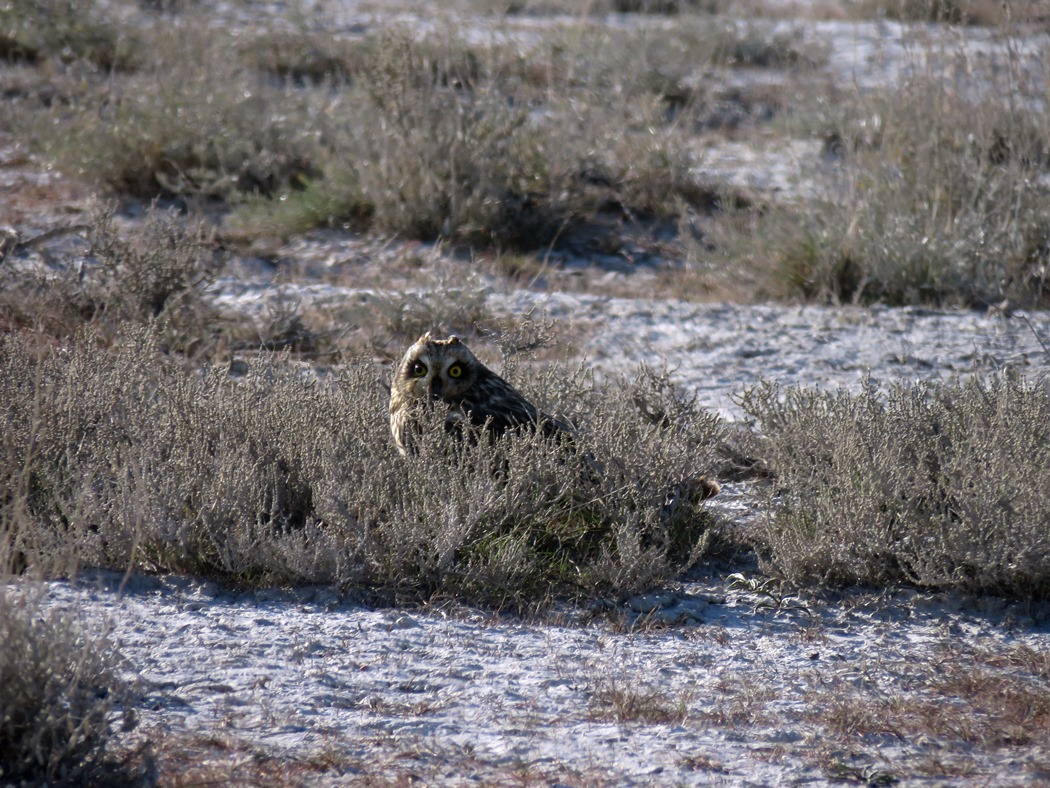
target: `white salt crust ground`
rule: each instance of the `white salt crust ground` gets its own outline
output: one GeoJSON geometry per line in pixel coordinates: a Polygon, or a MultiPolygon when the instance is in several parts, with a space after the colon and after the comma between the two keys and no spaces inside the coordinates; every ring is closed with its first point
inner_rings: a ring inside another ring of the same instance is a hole
{"type": "MultiPolygon", "coordinates": [[[[211,584],[182,579],[135,579],[119,594],[120,577],[103,574],[73,587],[63,581],[48,584],[50,603],[75,608],[84,619],[108,619],[123,653],[142,678],[139,734],[158,740],[199,734],[237,748],[274,755],[321,758],[337,765],[312,782],[328,784],[417,775],[426,784],[525,784],[740,785],[826,784],[845,777],[865,782],[897,775],[922,785],[1015,785],[1049,778],[1050,752],[1026,746],[983,748],[945,737],[896,731],[890,719],[884,732],[844,734],[831,723],[851,708],[900,700],[951,707],[954,701],[936,689],[949,665],[1003,665],[986,670],[1010,672],[1009,655],[1024,645],[1045,655],[1050,637],[1045,614],[1039,622],[1017,606],[903,592],[856,596],[777,611],[761,608],[762,597],[731,589],[716,575],[683,586],[678,593],[636,598],[625,607],[636,631],[595,622],[578,626],[523,624],[476,612],[374,610],[343,603],[328,589],[228,594],[211,584]],[[663,711],[663,719],[616,721],[612,697],[630,691],[663,711]],[[669,629],[645,625],[658,617],[680,621],[669,629]]],[[[1046,690],[1047,675],[1029,677],[1046,690]]]]}

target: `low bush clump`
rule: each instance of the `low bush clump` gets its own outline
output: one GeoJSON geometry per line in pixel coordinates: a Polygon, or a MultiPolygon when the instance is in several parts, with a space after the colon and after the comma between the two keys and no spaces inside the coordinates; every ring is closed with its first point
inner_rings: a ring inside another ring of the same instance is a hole
{"type": "Polygon", "coordinates": [[[997,96],[968,97],[936,78],[913,80],[900,88],[853,100],[827,131],[828,146],[841,158],[841,179],[833,186],[831,199],[817,201],[803,209],[787,205],[759,220],[758,236],[768,238],[766,266],[779,296],[794,293],[813,300],[897,304],[932,303],[983,307],[1004,301],[1040,306],[1050,301],[1050,246],[1045,218],[1050,207],[1050,189],[1038,184],[1050,160],[1050,128],[1031,102],[1014,88],[1004,101],[997,96]]]}
{"type": "Polygon", "coordinates": [[[83,61],[104,70],[134,68],[139,58],[139,42],[131,31],[122,29],[95,0],[9,0],[0,11],[0,60],[35,63],[47,59],[56,59],[62,62],[83,61]]]}
{"type": "Polygon", "coordinates": [[[207,329],[216,319],[215,309],[203,297],[217,267],[212,248],[199,229],[187,228],[173,215],[154,210],[134,232],[118,233],[113,206],[100,206],[89,218],[89,223],[75,228],[84,248],[83,257],[56,258],[55,263],[45,268],[7,266],[0,269],[0,325],[7,330],[27,329],[56,338],[69,338],[84,328],[93,332],[101,343],[110,340],[125,322],[154,323],[168,348],[189,356],[212,350],[217,341],[207,329]]]}
{"type": "Polygon", "coordinates": [[[319,225],[344,225],[428,240],[441,237],[482,246],[530,250],[546,247],[560,234],[611,207],[623,214],[673,214],[679,201],[691,201],[698,190],[688,171],[691,162],[676,126],[667,126],[663,96],[626,97],[622,106],[594,102],[587,77],[559,75],[571,100],[544,95],[537,86],[524,84],[527,68],[503,52],[473,50],[456,37],[445,41],[416,41],[405,34],[391,33],[374,42],[346,95],[333,103],[327,113],[338,120],[326,136],[328,146],[320,177],[308,179],[303,189],[282,191],[276,199],[252,200],[235,211],[226,228],[235,236],[268,231],[283,235],[319,225]],[[538,122],[533,115],[542,95],[550,117],[538,122]],[[585,79],[587,90],[569,86],[575,79],[585,79]]]}
{"type": "Polygon", "coordinates": [[[12,541],[26,565],[49,569],[75,558],[86,565],[197,573],[249,583],[322,582],[407,593],[419,597],[445,592],[490,605],[530,606],[555,596],[629,593],[667,579],[701,556],[714,531],[701,502],[700,474],[709,469],[720,429],[717,419],[675,394],[666,381],[650,373],[609,393],[553,369],[540,381],[521,381],[543,404],[584,424],[573,446],[554,446],[531,434],[451,444],[438,419],[423,441],[419,456],[406,460],[396,453],[387,427],[387,393],[371,365],[351,366],[324,383],[286,359],[259,359],[244,379],[233,381],[222,368],[192,375],[161,353],[154,331],[128,327],[124,341],[108,351],[85,337],[63,351],[45,352],[16,334],[6,336],[1,347],[3,422],[16,426],[5,434],[0,481],[12,525],[12,541]]]}
{"type": "Polygon", "coordinates": [[[884,392],[870,387],[860,394],[826,393],[796,389],[781,392],[772,384],[752,389],[742,398],[745,409],[761,424],[766,452],[777,474],[777,488],[755,532],[770,570],[797,583],[878,585],[905,581],[927,587],[1039,597],[1050,594],[1050,388],[1007,375],[990,380],[941,385],[895,386],[884,392]]]}
{"type": "MultiPolygon", "coordinates": [[[[128,686],[119,676],[118,656],[105,635],[92,634],[73,620],[73,615],[42,607],[29,589],[18,593],[0,585],[0,708],[0,782],[7,784],[89,784],[108,773],[112,778],[111,765],[106,763],[105,748],[121,715],[121,703],[128,698],[128,686]]],[[[123,711],[125,729],[135,721],[129,711],[123,711]]]]}
{"type": "Polygon", "coordinates": [[[107,79],[86,80],[60,102],[22,103],[14,120],[17,133],[66,169],[106,191],[149,198],[163,195],[227,200],[245,193],[268,193],[298,185],[315,171],[317,129],[302,121],[315,114],[311,104],[312,95],[284,88],[258,70],[229,57],[228,42],[213,34],[166,27],[152,30],[143,46],[150,56],[133,73],[107,79]]]}

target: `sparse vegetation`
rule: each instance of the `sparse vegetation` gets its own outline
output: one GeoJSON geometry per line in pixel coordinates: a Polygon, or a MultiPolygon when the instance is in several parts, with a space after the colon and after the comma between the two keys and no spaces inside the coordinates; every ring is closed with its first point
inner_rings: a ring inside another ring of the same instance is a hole
{"type": "Polygon", "coordinates": [[[723,227],[726,253],[750,261],[750,271],[739,265],[740,272],[768,295],[824,302],[957,305],[979,308],[1002,302],[1040,307],[1050,302],[1050,248],[1045,216],[1050,205],[1050,190],[1039,184],[1050,160],[1050,128],[1017,84],[1004,85],[1001,93],[967,97],[938,75],[913,79],[896,88],[846,100],[842,112],[825,119],[825,148],[840,161],[842,179],[830,187],[828,198],[801,205],[772,206],[751,214],[750,220],[723,227]]]}
{"type": "Polygon", "coordinates": [[[1021,187],[1044,169],[1050,149],[1050,132],[1029,113],[1014,115],[995,99],[977,103],[958,99],[937,85],[911,85],[900,96],[874,102],[862,118],[855,116],[844,127],[850,195],[842,209],[832,208],[805,226],[803,238],[781,258],[785,272],[796,285],[812,296],[861,301],[952,303],[981,306],[1003,301],[1040,305],[1049,297],[1047,228],[1043,219],[1050,204],[1050,193],[1043,189],[1021,187]],[[941,108],[934,117],[948,121],[930,123],[922,110],[932,105],[941,108]],[[965,117],[972,119],[965,134],[952,119],[965,117]]]}
{"type": "Polygon", "coordinates": [[[681,724],[689,714],[690,698],[685,695],[675,698],[659,687],[647,686],[636,677],[630,679],[609,679],[598,682],[591,692],[591,713],[595,719],[610,719],[620,723],[667,724],[681,724]]]}
{"type": "Polygon", "coordinates": [[[212,248],[199,229],[189,229],[172,215],[155,210],[136,232],[129,234],[117,231],[112,206],[99,206],[88,223],[75,229],[87,255],[79,260],[70,260],[45,271],[29,271],[8,267],[0,269],[0,325],[8,331],[24,330],[61,340],[87,330],[103,343],[111,341],[125,322],[156,325],[168,349],[189,357],[212,353],[223,341],[206,330],[220,323],[217,311],[203,296],[218,266],[212,248]]]}
{"type": "Polygon", "coordinates": [[[1016,0],[1006,3],[989,0],[862,0],[858,5],[858,10],[862,16],[892,19],[907,22],[920,22],[956,25],[979,25],[992,27],[1038,20],[1042,11],[1037,0],[1016,0]]]}
{"type": "Polygon", "coordinates": [[[153,60],[124,77],[88,78],[72,87],[63,101],[38,105],[27,98],[14,122],[20,133],[69,170],[111,193],[151,198],[164,195],[204,199],[234,199],[238,194],[267,193],[302,185],[315,170],[317,130],[305,127],[297,119],[314,115],[320,110],[310,104],[310,97],[274,85],[230,56],[226,45],[212,34],[164,29],[153,31],[149,45],[153,60]]]}
{"type": "MultiPolygon", "coordinates": [[[[968,95],[927,74],[818,114],[831,151],[841,160],[843,199],[813,202],[801,222],[793,205],[729,206],[694,181],[688,141],[693,110],[705,100],[680,64],[813,67],[820,58],[789,35],[765,40],[750,27],[695,18],[635,36],[584,20],[553,30],[525,49],[511,40],[480,47],[455,34],[390,30],[358,40],[338,40],[301,26],[253,31],[282,47],[227,46],[214,33],[140,26],[150,56],[129,73],[84,77],[64,100],[34,107],[21,96],[20,129],[38,129],[41,148],[88,171],[115,191],[220,200],[237,208],[220,232],[248,237],[265,224],[282,232],[347,221],[383,233],[511,247],[546,245],[587,221],[605,227],[590,238],[605,253],[620,243],[597,235],[648,215],[685,226],[705,211],[724,212],[721,229],[692,242],[696,250],[733,251],[733,234],[749,234],[754,288],[817,299],[894,302],[1043,303],[1047,296],[1046,189],[1031,184],[1050,159],[1050,130],[1031,107],[1017,62],[1003,99],[968,95]]],[[[418,274],[416,291],[373,293],[326,313],[277,296],[259,318],[230,318],[207,299],[207,288],[222,261],[212,240],[157,211],[139,233],[117,232],[112,209],[98,212],[82,230],[85,258],[41,273],[6,267],[0,315],[7,330],[36,332],[68,346],[65,356],[17,333],[6,341],[11,407],[33,427],[10,452],[11,505],[25,516],[26,554],[45,564],[54,540],[44,522],[92,535],[74,549],[98,564],[190,569],[260,582],[308,577],[429,593],[454,587],[479,599],[501,586],[515,602],[566,583],[590,591],[641,587],[687,559],[708,522],[686,505],[688,479],[716,460],[710,451],[687,463],[685,454],[718,431],[679,402],[686,419],[646,424],[652,412],[619,410],[582,380],[549,395],[587,422],[587,446],[606,466],[602,480],[557,479],[563,458],[512,442],[474,449],[493,456],[448,458],[436,444],[432,461],[406,468],[387,456],[381,384],[365,365],[348,368],[335,386],[306,382],[290,359],[254,357],[260,348],[336,364],[362,351],[388,354],[429,327],[470,333],[489,321],[484,284],[461,271],[418,274]],[[146,445],[79,424],[54,427],[47,407],[95,420],[119,411],[128,425],[149,423],[186,452],[160,484],[146,445]],[[417,552],[435,533],[388,536],[380,526],[397,513],[399,527],[445,521],[450,547],[436,556],[417,552]],[[423,483],[443,465],[467,509],[439,514],[423,483]],[[474,462],[519,467],[522,477],[475,489],[474,462]],[[644,432],[653,451],[629,466],[623,458],[644,432]],[[289,433],[274,411],[316,414],[289,433]],[[335,467],[349,445],[385,448],[335,467]],[[81,376],[90,396],[73,407],[69,379],[81,376]],[[295,547],[286,558],[264,546],[276,537],[295,547]],[[349,500],[341,488],[383,491],[349,500]],[[99,480],[124,468],[117,488],[99,480]],[[329,562],[308,568],[312,550],[329,562]],[[227,368],[248,379],[224,380],[227,368]]],[[[1046,479],[1000,472],[991,504],[967,487],[989,440],[944,435],[948,402],[1015,438],[994,445],[1004,470],[1048,436],[1024,432],[1003,414],[1016,407],[1044,419],[1038,386],[1002,380],[986,389],[938,388],[923,407],[894,392],[898,413],[840,397],[818,402],[793,392],[784,406],[772,391],[748,395],[755,417],[789,433],[768,438],[786,491],[759,541],[776,571],[796,582],[909,582],[1037,595],[1046,593],[1044,559],[1020,529],[1044,516],[1047,504],[1035,491],[1046,479]],[[883,420],[908,417],[908,430],[864,467],[848,453],[853,428],[881,447],[883,420]],[[854,538],[831,539],[837,558],[816,548],[845,503],[869,507],[854,538]],[[844,455],[813,454],[832,468],[789,461],[801,423],[844,455]],[[915,456],[938,470],[909,477],[900,463],[915,456]],[[996,522],[994,545],[974,534],[996,522]]],[[[65,29],[73,11],[63,6],[45,26],[65,29]]],[[[160,11],[193,16],[201,9],[182,3],[160,11]]],[[[22,5],[13,5],[14,29],[30,23],[22,5]]]]}
{"type": "Polygon", "coordinates": [[[9,0],[0,10],[0,60],[36,64],[49,59],[71,64],[79,61],[103,70],[129,70],[135,66],[140,52],[137,37],[129,30],[123,29],[109,13],[95,1],[75,2],[71,0],[9,0]]]}
{"type": "Polygon", "coordinates": [[[868,733],[887,733],[898,736],[924,735],[943,740],[954,740],[991,747],[1046,746],[1045,729],[1050,716],[1050,691],[1026,678],[984,669],[973,665],[962,654],[945,654],[944,675],[929,688],[932,696],[951,699],[967,708],[961,709],[956,705],[930,703],[927,698],[895,697],[878,700],[841,697],[829,704],[833,710],[830,720],[833,730],[840,735],[851,736],[868,733]]]}
{"type": "MultiPolygon", "coordinates": [[[[841,160],[843,199],[813,202],[800,222],[797,206],[722,202],[691,176],[690,126],[705,98],[681,64],[692,59],[712,67],[815,67],[821,53],[790,34],[765,39],[751,27],[688,16],[670,32],[646,26],[638,37],[584,20],[549,31],[525,49],[511,39],[480,47],[453,33],[390,30],[357,40],[337,39],[302,26],[259,28],[232,49],[212,32],[139,26],[148,56],[127,73],[89,74],[66,84],[61,102],[19,96],[16,129],[39,131],[39,146],[119,192],[221,201],[228,210],[221,237],[247,239],[264,226],[281,233],[343,222],[384,233],[511,247],[546,245],[589,221],[594,248],[616,253],[619,241],[600,234],[645,217],[664,217],[681,231],[708,210],[722,228],[690,241],[697,253],[733,252],[733,236],[747,233],[754,289],[821,300],[1038,304],[1047,298],[1046,190],[1032,184],[1050,159],[1050,131],[1032,109],[1018,60],[1002,97],[971,96],[927,75],[817,114],[830,151],[841,160]]],[[[452,462],[467,510],[477,523],[504,523],[477,543],[461,521],[449,552],[436,558],[376,548],[374,566],[360,528],[380,545],[393,498],[347,501],[337,487],[360,484],[322,458],[356,446],[384,445],[381,385],[364,366],[354,366],[336,387],[304,382],[290,359],[249,360],[262,348],[335,364],[363,351],[387,354],[429,327],[470,333],[489,321],[484,284],[468,275],[422,272],[416,292],[371,294],[328,313],[278,297],[257,320],[223,315],[205,294],[222,261],[212,240],[157,211],[139,233],[117,232],[112,209],[99,212],[82,230],[85,258],[41,273],[5,267],[1,314],[5,328],[76,344],[64,357],[26,334],[7,339],[7,362],[23,370],[9,404],[39,428],[10,455],[12,469],[40,459],[46,472],[21,479],[8,503],[28,518],[37,561],[51,550],[39,523],[89,522],[91,562],[189,568],[247,579],[312,577],[384,587],[402,584],[427,592],[453,586],[484,596],[501,584],[526,595],[561,584],[572,571],[580,588],[640,587],[688,556],[701,531],[671,515],[690,475],[716,460],[710,452],[687,464],[683,449],[717,433],[712,424],[653,443],[655,453],[626,468],[627,444],[645,430],[651,412],[621,413],[579,379],[575,391],[550,393],[588,423],[588,450],[616,460],[599,485],[558,486],[557,455],[534,467],[518,444],[484,447],[497,455],[452,462]],[[238,474],[210,473],[207,484],[237,479],[232,490],[203,487],[192,462],[156,485],[149,457],[126,455],[128,436],[102,447],[55,430],[40,402],[73,398],[57,381],[116,363],[122,380],[94,372],[82,384],[100,396],[87,415],[128,408],[127,423],[163,424],[187,446],[203,440],[214,471],[231,461],[238,474]],[[471,462],[518,464],[527,483],[552,486],[533,508],[523,504],[524,488],[472,489],[471,462]],[[317,413],[318,423],[357,423],[346,412],[367,401],[374,434],[299,426],[286,447],[269,408],[317,413]],[[504,579],[493,565],[528,567],[521,550],[560,566],[551,576],[504,579]],[[142,474],[135,494],[98,481],[125,465],[142,474]],[[260,548],[274,534],[299,545],[295,559],[261,557],[260,548]],[[250,419],[230,415],[260,393],[259,373],[278,383],[250,419]],[[158,416],[148,405],[155,389],[186,401],[158,416]],[[307,572],[304,555],[320,546],[330,563],[307,572]],[[101,490],[122,500],[124,521],[103,539],[117,509],[101,490]],[[139,524],[161,520],[170,533],[147,536],[139,524]],[[599,535],[616,546],[613,557],[591,551],[599,535]],[[525,537],[510,511],[541,530],[525,537]],[[321,455],[301,460],[307,434],[321,455]],[[233,384],[219,370],[228,368],[249,379],[233,384]],[[237,447],[229,458],[216,454],[215,444],[237,447]],[[136,499],[148,487],[165,502],[136,499]],[[248,532],[227,528],[241,517],[248,532]]],[[[786,506],[834,520],[838,482],[778,454],[786,494],[761,541],[777,571],[796,581],[877,582],[904,579],[929,585],[1043,594],[1041,559],[1011,530],[1043,513],[1047,503],[1026,488],[1019,499],[1006,472],[995,504],[979,507],[951,477],[923,475],[870,500],[873,514],[892,519],[866,536],[892,531],[892,550],[848,538],[836,546],[851,557],[827,562],[782,524],[786,506]],[[1003,540],[974,556],[972,530],[989,517],[1003,540]],[[934,538],[951,520],[954,538],[934,538]]],[[[749,395],[761,421],[809,418],[829,433],[864,426],[875,441],[885,412],[858,423],[849,410],[877,411],[846,399],[804,418],[801,394],[792,410],[769,393],[749,395]]],[[[424,463],[411,473],[380,455],[360,459],[384,481],[366,485],[421,509],[402,521],[434,522],[422,481],[437,470],[424,463]]],[[[948,417],[917,409],[909,453],[961,470],[986,446],[920,432],[948,417]]],[[[1038,411],[1038,387],[1004,382],[986,390],[944,389],[931,395],[971,409],[1000,397],[1038,411]]],[[[62,41],[74,12],[58,6],[41,39],[62,41]]],[[[870,467],[873,478],[901,465],[893,447],[870,467]]],[[[196,4],[165,4],[144,14],[199,14],[196,4]]],[[[1016,456],[1047,436],[1017,434],[1016,456]]],[[[31,24],[24,7],[15,3],[12,31],[31,24]]],[[[123,21],[99,16],[121,42],[123,21]]],[[[712,276],[726,276],[734,266],[709,263],[712,276]]],[[[770,436],[775,455],[794,439],[770,436]]],[[[423,533],[393,543],[419,546],[423,533]]],[[[819,541],[822,528],[797,527],[819,541]]]]}
{"type": "Polygon", "coordinates": [[[1045,384],[1005,375],[988,380],[953,385],[871,388],[857,394],[778,389],[770,384],[750,390],[743,398],[744,407],[757,419],[779,482],[756,534],[770,570],[799,584],[882,584],[908,581],[923,586],[1046,598],[1050,593],[1050,548],[1045,537],[1050,523],[1050,393],[1045,384]]]}
{"type": "MultiPolygon", "coordinates": [[[[760,561],[726,569],[725,585],[754,615],[785,629],[816,667],[835,643],[807,589],[867,585],[997,594],[1026,604],[1050,598],[1050,390],[1043,378],[1006,371],[967,382],[827,393],[760,385],[742,396],[754,426],[730,447],[725,426],[657,371],[597,385],[587,372],[551,362],[541,371],[532,351],[555,353],[547,324],[496,325],[492,278],[637,295],[638,269],[656,272],[644,287],[678,298],[949,305],[1000,311],[1050,306],[1050,77],[1044,4],[935,0],[811,4],[807,16],[901,21],[899,78],[851,83],[837,51],[804,27],[733,18],[742,6],[713,0],[458,0],[424,23],[327,24],[294,5],[246,3],[248,22],[199,0],[0,0],[0,207],[46,194],[54,172],[28,184],[5,177],[29,158],[82,180],[110,203],[66,221],[50,203],[0,229],[0,573],[15,582],[0,591],[0,782],[103,782],[114,774],[110,748],[128,690],[110,640],[35,602],[31,582],[89,567],[202,576],[243,588],[323,583],[372,601],[415,604],[459,600],[497,611],[550,611],[553,602],[619,599],[670,582],[725,543],[760,561]],[[384,362],[426,329],[461,333],[503,357],[502,372],[545,409],[580,427],[571,444],[553,445],[532,433],[451,443],[436,417],[415,458],[398,457],[388,435],[384,362]],[[731,175],[698,176],[707,159],[798,145],[808,145],[796,185],[744,188],[731,175]],[[733,465],[755,519],[727,525],[704,505],[701,475],[733,465]],[[367,234],[374,247],[322,262],[295,259],[297,236],[367,234]],[[217,296],[216,279],[238,269],[274,277],[268,303],[242,310],[234,284],[217,296]],[[54,246],[26,241],[47,226],[61,231],[54,246]],[[293,281],[346,286],[333,297],[293,281]],[[486,14],[482,27],[465,26],[459,12],[486,14]]],[[[713,673],[704,693],[667,690],[660,675],[593,681],[584,714],[601,723],[750,729],[795,722],[854,745],[887,736],[926,743],[896,764],[829,750],[818,755],[828,778],[882,784],[913,773],[969,775],[983,752],[1038,749],[1025,774],[1044,773],[1050,725],[1046,653],[1026,647],[985,653],[947,647],[901,692],[837,687],[828,668],[804,708],[744,675],[713,673]]],[[[183,782],[236,779],[275,784],[317,776],[438,781],[480,762],[472,750],[414,752],[393,738],[379,761],[335,751],[310,757],[263,751],[235,738],[171,736],[145,759],[183,782]]],[[[602,780],[561,765],[502,761],[481,771],[496,781],[602,780]]],[[[431,715],[439,703],[362,699],[377,715],[431,715]]],[[[692,769],[731,773],[737,766],[701,752],[681,754],[692,769]]],[[[731,648],[736,632],[701,625],[689,631],[731,648]]],[[[746,9],[775,17],[796,12],[755,0],[746,9]]],[[[633,635],[653,637],[671,618],[633,635]]]]}
{"type": "Polygon", "coordinates": [[[130,698],[130,688],[120,676],[118,655],[105,634],[93,632],[70,614],[45,607],[31,588],[16,591],[0,584],[0,732],[0,780],[7,784],[83,784],[116,775],[114,765],[106,760],[105,748],[122,716],[126,730],[134,725],[134,712],[123,704],[130,698]]]}

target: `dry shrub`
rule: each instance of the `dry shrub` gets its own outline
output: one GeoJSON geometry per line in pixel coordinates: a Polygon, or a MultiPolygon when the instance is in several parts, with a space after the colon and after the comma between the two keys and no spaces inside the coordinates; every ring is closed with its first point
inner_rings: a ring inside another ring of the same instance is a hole
{"type": "Polygon", "coordinates": [[[526,112],[508,105],[508,97],[496,89],[457,90],[461,82],[444,77],[450,71],[413,46],[407,37],[397,36],[379,44],[376,60],[364,75],[365,117],[374,116],[383,133],[362,129],[356,171],[361,189],[373,207],[375,226],[384,231],[426,239],[440,236],[478,239],[514,245],[551,236],[557,220],[543,207],[551,188],[548,168],[526,112]]]}
{"type": "Polygon", "coordinates": [[[104,70],[133,68],[140,56],[139,42],[132,31],[122,29],[110,16],[107,8],[92,0],[8,0],[0,10],[0,59],[35,63],[49,58],[63,62],[82,61],[104,70]]]}
{"type": "MultiPolygon", "coordinates": [[[[413,30],[394,30],[352,42],[306,28],[247,30],[232,50],[226,37],[213,33],[205,10],[185,7],[179,25],[146,16],[135,29],[141,59],[133,73],[87,74],[64,83],[60,97],[51,88],[19,97],[9,123],[33,147],[107,191],[144,197],[163,195],[236,209],[225,230],[232,240],[257,234],[288,235],[321,225],[344,226],[424,239],[445,238],[477,245],[529,250],[546,247],[569,229],[606,213],[600,234],[617,237],[623,226],[649,216],[676,217],[682,205],[709,201],[690,176],[690,111],[704,99],[686,80],[699,63],[777,67],[807,65],[812,59],[791,36],[767,39],[747,26],[688,23],[671,30],[643,30],[640,35],[583,22],[544,32],[541,42],[525,46],[513,40],[483,47],[450,30],[421,36],[413,30]]],[[[100,25],[119,41],[130,25],[104,20],[100,25]]]]}
{"type": "MultiPolygon", "coordinates": [[[[841,160],[841,176],[827,201],[771,211],[757,223],[758,237],[766,239],[763,264],[776,292],[825,301],[956,304],[982,306],[1008,301],[1039,306],[1050,299],[1050,246],[1045,218],[1050,208],[1050,189],[1040,184],[1050,162],[1050,126],[1021,73],[1029,64],[1007,64],[1016,81],[1000,86],[989,71],[978,70],[986,85],[973,87],[969,94],[936,74],[917,78],[894,89],[851,99],[825,132],[829,147],[841,160]]],[[[924,52],[930,61],[955,55],[931,50],[924,52]]]]}
{"type": "Polygon", "coordinates": [[[1006,3],[999,0],[862,0],[856,10],[860,15],[883,17],[908,22],[925,22],[960,25],[1007,26],[1011,24],[1045,20],[1045,7],[1037,0],[1010,0],[1006,3]]]}
{"type": "Polygon", "coordinates": [[[214,267],[209,246],[201,229],[186,228],[174,215],[152,210],[144,223],[133,234],[120,234],[114,223],[115,208],[108,206],[97,209],[87,234],[92,261],[85,265],[95,270],[78,272],[78,278],[87,282],[84,293],[99,314],[114,322],[130,321],[172,320],[183,310],[197,312],[203,309],[203,291],[211,281],[214,267]]]}
{"type": "Polygon", "coordinates": [[[371,42],[354,87],[334,99],[326,113],[336,119],[329,135],[323,178],[310,180],[302,192],[283,192],[277,201],[253,201],[231,218],[230,227],[235,234],[265,231],[287,234],[321,224],[371,227],[383,232],[428,240],[443,237],[482,243],[534,246],[551,237],[562,218],[548,203],[551,176],[536,133],[528,124],[528,114],[492,83],[478,84],[478,57],[456,40],[442,46],[413,40],[409,34],[393,32],[371,42]]]}
{"type": "Polygon", "coordinates": [[[390,32],[362,44],[354,82],[325,111],[333,120],[322,177],[310,180],[301,191],[284,190],[276,200],[251,200],[232,215],[226,229],[236,237],[261,232],[285,235],[322,224],[364,228],[421,239],[447,238],[476,245],[528,250],[544,247],[605,210],[631,221],[638,215],[675,215],[680,204],[706,200],[688,172],[692,163],[685,140],[690,128],[681,108],[693,94],[679,83],[683,68],[661,45],[705,59],[719,59],[728,33],[691,31],[680,35],[645,35],[640,42],[611,30],[586,27],[546,32],[544,41],[526,53],[511,45],[479,47],[452,33],[419,39],[406,32],[390,32]]]}
{"type": "Polygon", "coordinates": [[[1050,547],[1045,536],[1050,525],[1050,388],[1005,374],[988,381],[865,390],[862,394],[826,393],[766,385],[747,391],[741,402],[765,432],[765,447],[777,477],[777,490],[755,533],[771,571],[796,583],[879,584],[907,581],[928,587],[1035,597],[1050,596],[1050,547]]]}
{"type": "Polygon", "coordinates": [[[187,226],[171,213],[152,209],[143,222],[131,231],[119,232],[113,206],[98,206],[89,218],[89,223],[78,230],[84,250],[83,256],[75,256],[76,243],[67,243],[65,254],[46,257],[52,264],[47,266],[30,263],[0,268],[0,324],[10,329],[29,328],[58,339],[68,338],[82,330],[91,330],[103,343],[118,332],[120,324],[130,321],[142,324],[155,321],[168,348],[191,356],[212,351],[217,339],[210,334],[216,317],[204,294],[217,268],[212,248],[201,229],[187,226]]]}
{"type": "Polygon", "coordinates": [[[364,50],[360,45],[323,32],[272,30],[251,36],[242,46],[238,55],[253,67],[282,81],[288,81],[298,86],[343,84],[361,72],[366,58],[364,50]]]}
{"type": "Polygon", "coordinates": [[[353,365],[324,383],[286,359],[257,360],[244,380],[232,381],[221,368],[194,375],[161,354],[155,332],[128,327],[123,342],[109,351],[84,338],[63,351],[45,353],[20,335],[3,338],[2,417],[17,428],[4,436],[1,484],[12,524],[12,539],[25,564],[49,569],[74,559],[91,566],[191,572],[250,583],[327,582],[421,595],[443,592],[491,605],[531,606],[554,596],[629,593],[666,580],[702,555],[714,530],[695,480],[711,466],[720,428],[716,419],[677,395],[664,378],[650,374],[608,392],[595,390],[583,379],[553,368],[538,379],[519,381],[539,402],[584,424],[572,445],[554,445],[533,434],[451,443],[438,418],[424,437],[419,457],[399,457],[388,434],[386,390],[372,365],[353,365]]]}
{"type": "Polygon", "coordinates": [[[313,173],[314,129],[304,126],[300,118],[312,116],[311,95],[275,85],[262,74],[229,57],[227,40],[202,30],[159,26],[151,30],[146,45],[151,57],[133,75],[87,82],[65,102],[23,108],[16,122],[20,135],[68,170],[107,190],[147,197],[170,195],[228,199],[239,193],[268,193],[300,183],[304,177],[313,173]]]}
{"type": "Polygon", "coordinates": [[[726,9],[726,4],[720,0],[479,0],[471,0],[474,6],[493,12],[512,14],[547,15],[563,14],[601,16],[612,13],[625,13],[663,15],[714,14],[726,9]]]}
{"type": "Polygon", "coordinates": [[[113,765],[106,762],[104,750],[114,734],[113,727],[122,715],[125,731],[135,723],[130,711],[120,711],[121,703],[128,698],[129,687],[120,677],[118,657],[107,635],[90,630],[74,620],[74,615],[45,607],[34,590],[0,586],[0,729],[0,780],[5,784],[90,784],[114,776],[113,765]]]}

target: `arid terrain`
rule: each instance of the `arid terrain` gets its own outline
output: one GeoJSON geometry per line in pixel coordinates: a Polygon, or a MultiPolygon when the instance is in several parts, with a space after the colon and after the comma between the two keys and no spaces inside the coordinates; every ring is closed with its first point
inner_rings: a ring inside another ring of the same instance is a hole
{"type": "Polygon", "coordinates": [[[147,785],[754,785],[815,784],[1028,785],[1050,780],[1050,448],[1050,188],[1050,16],[1035,2],[489,2],[415,3],[98,0],[86,16],[66,1],[0,7],[0,300],[5,438],[0,448],[4,637],[19,643],[0,664],[0,685],[28,672],[34,619],[85,632],[47,659],[100,649],[113,663],[105,678],[74,679],[104,711],[83,715],[84,752],[0,720],[1,782],[109,781],[147,785]],[[424,330],[455,333],[528,392],[579,419],[582,448],[599,456],[606,478],[557,493],[564,457],[529,463],[515,446],[490,448],[513,484],[517,467],[535,474],[536,510],[463,467],[409,470],[387,443],[385,402],[391,362],[424,330]],[[698,472],[722,478],[719,496],[691,502],[678,484],[698,472]]]}

